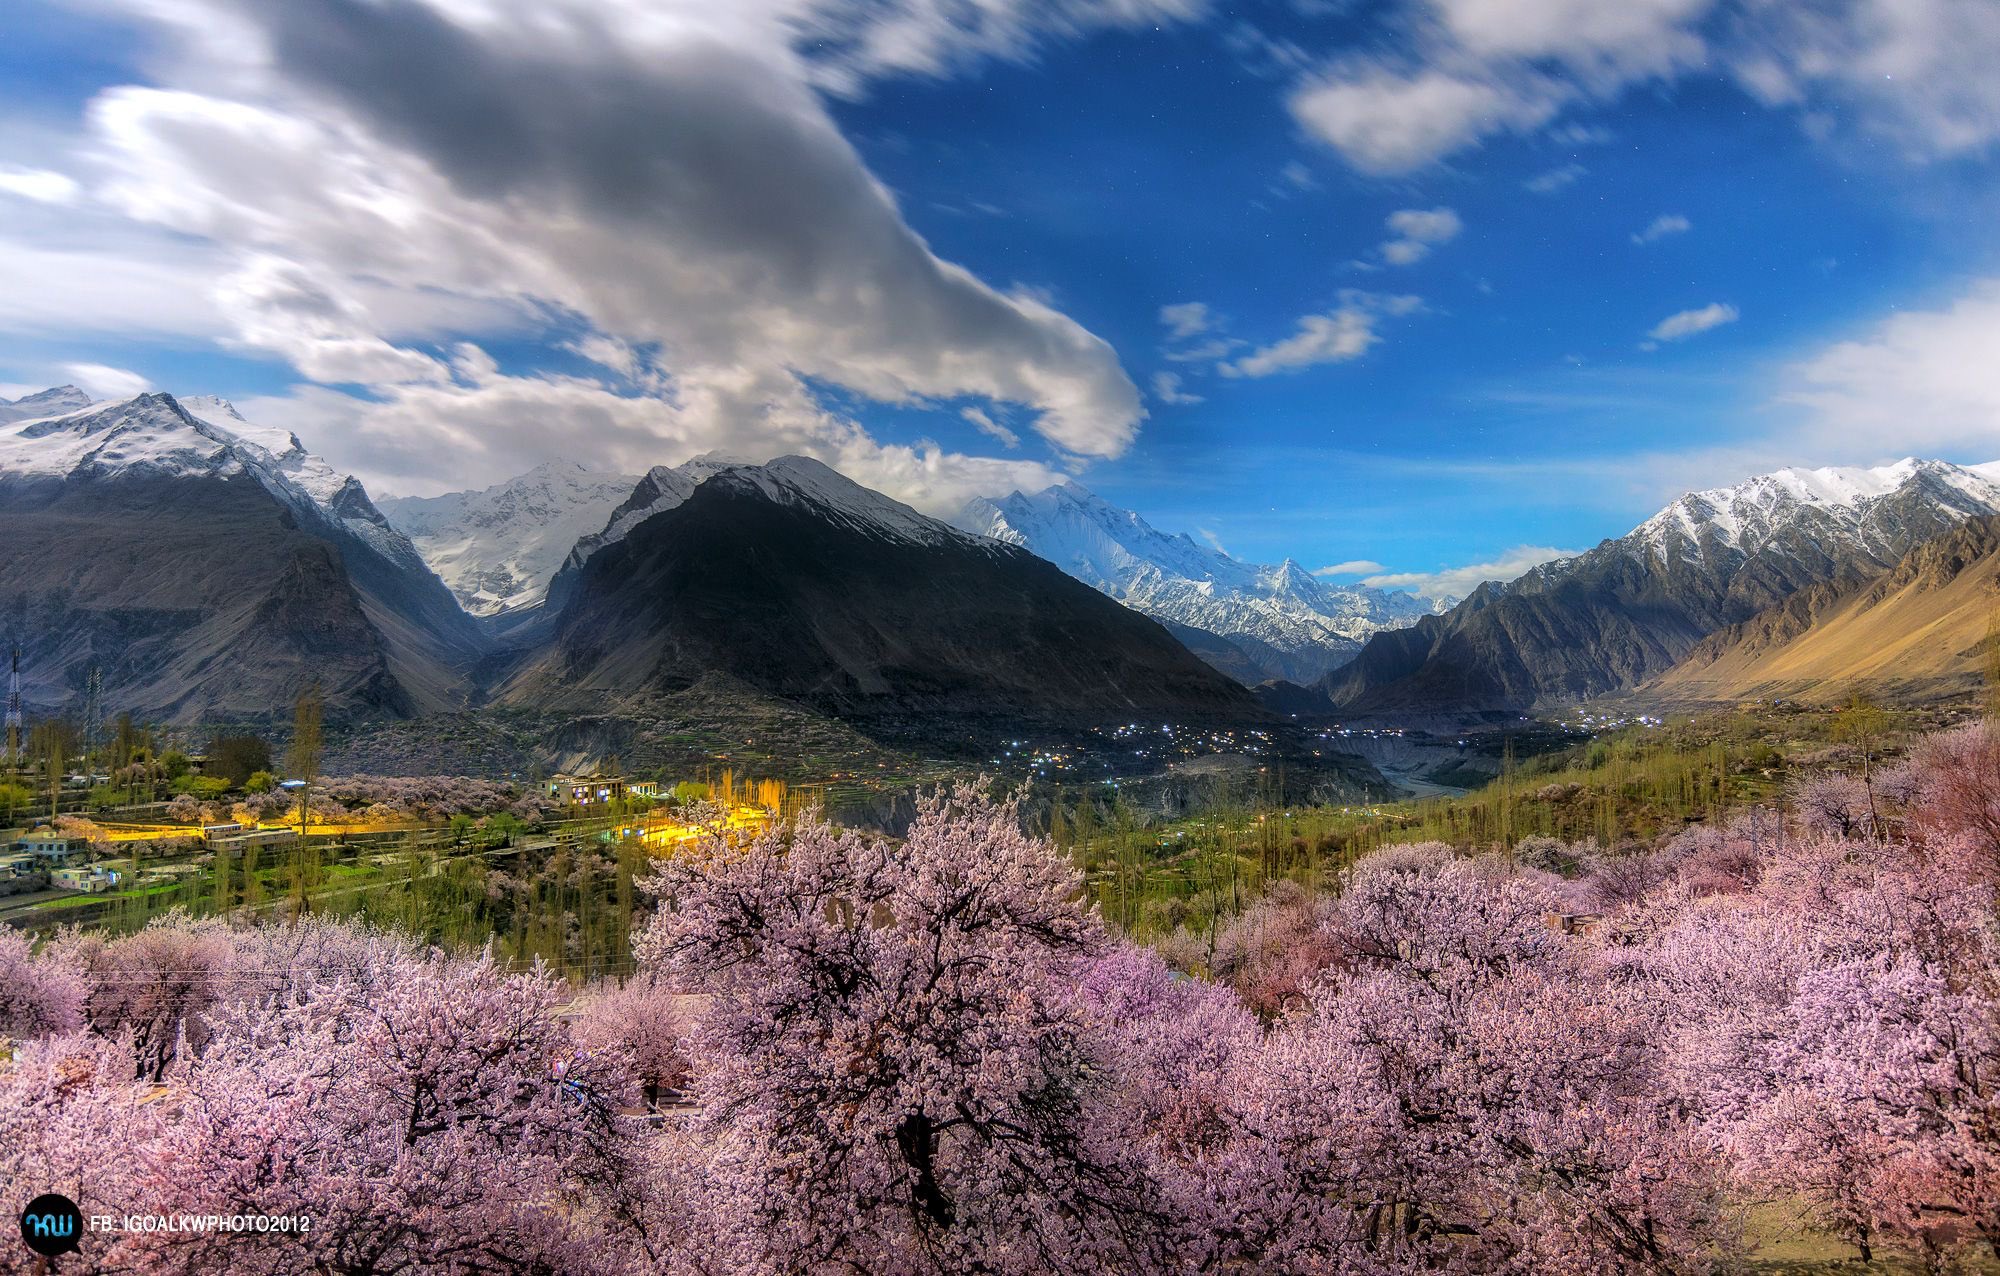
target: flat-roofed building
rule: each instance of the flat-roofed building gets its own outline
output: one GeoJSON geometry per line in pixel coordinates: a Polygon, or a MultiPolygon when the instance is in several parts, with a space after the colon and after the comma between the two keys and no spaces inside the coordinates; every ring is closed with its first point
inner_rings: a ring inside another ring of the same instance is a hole
{"type": "Polygon", "coordinates": [[[567,805],[585,806],[604,804],[622,800],[627,794],[627,783],[623,776],[559,774],[549,780],[547,790],[550,798],[567,805]]]}
{"type": "Polygon", "coordinates": [[[17,838],[13,845],[15,852],[32,855],[46,861],[66,862],[73,856],[83,853],[88,847],[88,842],[82,838],[48,829],[38,829],[17,838]]]}
{"type": "Polygon", "coordinates": [[[239,853],[254,848],[286,848],[297,845],[299,838],[298,830],[291,828],[250,828],[213,837],[205,837],[207,848],[219,854],[239,853]]]}
{"type": "Polygon", "coordinates": [[[99,867],[85,867],[60,868],[51,873],[52,884],[59,887],[91,893],[104,893],[118,886],[121,876],[120,872],[99,867]]]}

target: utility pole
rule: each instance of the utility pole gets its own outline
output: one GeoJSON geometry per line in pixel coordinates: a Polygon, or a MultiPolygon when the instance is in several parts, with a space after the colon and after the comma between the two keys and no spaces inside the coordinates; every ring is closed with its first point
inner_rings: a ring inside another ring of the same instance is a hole
{"type": "Polygon", "coordinates": [[[93,663],[90,667],[87,675],[84,732],[86,758],[91,760],[86,769],[92,769],[98,747],[100,722],[102,714],[102,678],[101,667],[93,663]]]}
{"type": "Polygon", "coordinates": [[[12,652],[9,690],[5,718],[5,726],[7,738],[7,761],[10,766],[18,766],[21,758],[21,739],[23,724],[20,685],[20,651],[17,645],[12,652]]]}

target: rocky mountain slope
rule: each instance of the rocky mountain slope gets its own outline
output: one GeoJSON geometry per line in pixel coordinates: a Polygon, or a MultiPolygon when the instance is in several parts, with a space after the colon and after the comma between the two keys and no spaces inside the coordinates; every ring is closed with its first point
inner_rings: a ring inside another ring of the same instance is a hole
{"type": "Polygon", "coordinates": [[[1261,716],[1247,692],[1196,659],[1158,624],[1115,603],[1022,549],[961,531],[853,483],[816,461],[789,456],[758,467],[709,460],[694,469],[649,474],[648,513],[613,524],[608,538],[567,572],[553,635],[545,648],[528,654],[497,693],[504,702],[551,708],[642,702],[649,695],[675,693],[716,672],[786,700],[878,728],[936,734],[970,719],[1063,721],[1131,714],[1252,720],[1261,716]]]}
{"type": "Polygon", "coordinates": [[[1869,580],[1887,570],[1912,549],[1974,517],[2000,513],[2000,464],[1971,467],[1910,459],[1873,469],[1784,470],[1731,487],[1687,494],[1625,536],[1573,558],[1544,565],[1505,585],[1485,585],[1447,614],[1372,637],[1353,661],[1286,703],[1290,712],[1307,702],[1341,714],[1514,710],[1628,689],[1669,669],[1714,631],[1748,619],[1809,587],[1869,580]]]}
{"type": "Polygon", "coordinates": [[[1274,566],[1244,563],[1188,537],[1159,532],[1135,513],[1115,507],[1072,481],[1029,495],[1017,491],[1000,500],[974,499],[952,521],[963,529],[1023,547],[1125,605],[1160,620],[1202,658],[1248,685],[1276,678],[1308,683],[1351,659],[1371,634],[1409,625],[1443,607],[1405,592],[1325,583],[1290,560],[1274,566]]]}
{"type": "Polygon", "coordinates": [[[220,400],[147,395],[0,425],[0,624],[0,641],[23,647],[26,699],[47,707],[74,705],[93,665],[102,673],[105,703],[148,717],[184,721],[282,715],[308,680],[320,680],[334,715],[403,715],[463,703],[467,671],[484,645],[478,631],[402,535],[388,525],[359,483],[311,455],[288,433],[257,428],[220,400]]]}
{"type": "Polygon", "coordinates": [[[436,497],[390,497],[374,502],[390,522],[407,537],[469,613],[487,617],[540,602],[552,578],[579,541],[601,532],[614,511],[630,496],[639,479],[631,476],[594,472],[572,462],[552,460],[508,481],[482,489],[451,492],[436,497]]]}
{"type": "Polygon", "coordinates": [[[559,612],[572,597],[585,562],[600,550],[623,539],[625,535],[648,518],[678,506],[706,479],[726,469],[748,466],[748,462],[716,452],[696,457],[678,466],[654,466],[633,485],[599,528],[575,542],[548,586],[546,611],[559,612]]]}
{"type": "Polygon", "coordinates": [[[1776,607],[1709,635],[1674,667],[1636,690],[1638,699],[1673,705],[1727,703],[1769,698],[1833,702],[1858,692],[1889,701],[1914,702],[1970,693],[1981,685],[2000,607],[2000,518],[1980,517],[1914,549],[1887,572],[1868,581],[1818,585],[1798,591],[1776,607]]]}

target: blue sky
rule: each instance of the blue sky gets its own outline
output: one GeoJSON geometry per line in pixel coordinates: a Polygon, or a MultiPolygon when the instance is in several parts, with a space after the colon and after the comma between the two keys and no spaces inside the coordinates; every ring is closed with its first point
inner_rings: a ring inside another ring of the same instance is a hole
{"type": "Polygon", "coordinates": [[[1679,491],[1789,464],[2000,458],[2000,282],[2000,8],[1977,0],[1787,4],[1756,0],[1045,0],[994,0],[974,22],[951,0],[490,4],[450,0],[28,4],[0,21],[0,385],[222,392],[387,491],[431,491],[500,479],[552,454],[629,470],[706,451],[812,453],[926,509],[1070,475],[1169,530],[1202,531],[1240,557],[1348,567],[1341,577],[1461,585],[1621,532],[1679,491]]]}

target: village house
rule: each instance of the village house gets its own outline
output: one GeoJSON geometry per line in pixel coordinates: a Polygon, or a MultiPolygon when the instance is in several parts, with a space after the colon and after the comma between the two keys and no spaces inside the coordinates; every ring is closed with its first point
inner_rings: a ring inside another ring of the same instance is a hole
{"type": "Polygon", "coordinates": [[[48,829],[37,829],[16,839],[12,848],[15,852],[34,856],[46,863],[65,864],[74,856],[80,855],[87,851],[88,843],[86,839],[48,829]]]}
{"type": "Polygon", "coordinates": [[[222,855],[238,854],[253,848],[290,847],[298,844],[299,834],[295,828],[271,828],[245,827],[238,825],[216,825],[203,828],[203,840],[208,849],[222,855]]]}
{"type": "Polygon", "coordinates": [[[52,885],[62,888],[93,893],[104,893],[117,886],[122,874],[115,870],[99,867],[80,866],[57,869],[52,875],[52,885]]]}
{"type": "Polygon", "coordinates": [[[567,805],[585,806],[610,803],[622,800],[628,792],[626,780],[621,776],[559,774],[549,779],[547,790],[550,798],[567,805]]]}

